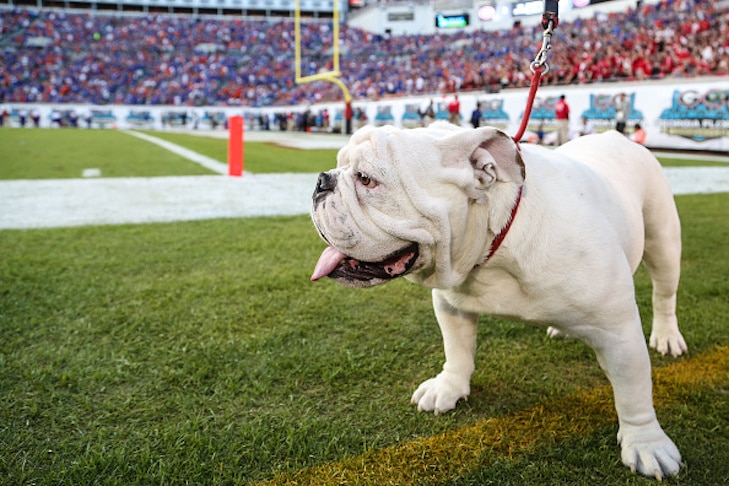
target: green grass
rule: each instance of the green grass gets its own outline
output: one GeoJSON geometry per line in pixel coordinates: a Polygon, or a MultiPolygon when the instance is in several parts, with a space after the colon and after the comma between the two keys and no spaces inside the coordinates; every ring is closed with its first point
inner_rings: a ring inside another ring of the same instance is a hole
{"type": "MultiPolygon", "coordinates": [[[[327,149],[310,149],[304,150],[284,147],[269,143],[253,142],[244,142],[244,169],[253,173],[293,173],[321,172],[333,168],[336,164],[336,158],[337,150],[327,149]]],[[[148,135],[163,139],[185,147],[220,161],[227,161],[227,140],[209,137],[156,131],[146,131],[148,135]]]]}
{"type": "MultiPolygon", "coordinates": [[[[0,180],[24,179],[79,178],[85,168],[99,168],[103,177],[141,177],[212,174],[209,170],[150,143],[116,130],[29,129],[2,129],[0,133],[0,180]]],[[[320,172],[336,166],[336,150],[327,149],[315,150],[299,150],[266,143],[248,142],[244,146],[245,170],[253,173],[320,172]]],[[[227,159],[227,140],[176,133],[151,131],[145,133],[177,144],[225,163],[227,159]]],[[[673,159],[660,159],[665,166],[728,166],[723,162],[673,159]]]]}
{"type": "MultiPolygon", "coordinates": [[[[84,169],[99,168],[103,177],[144,177],[216,174],[209,170],[153,144],[116,130],[2,129],[0,133],[0,180],[66,178],[80,178],[84,169]]],[[[319,172],[336,166],[336,150],[298,150],[265,143],[247,142],[244,147],[246,171],[257,173],[319,172]]],[[[145,132],[180,145],[225,163],[227,159],[227,140],[162,132],[145,132]]]]}
{"type": "Polygon", "coordinates": [[[143,177],[214,174],[212,171],[150,143],[116,130],[32,129],[4,129],[0,130],[0,180],[23,179],[80,178],[84,169],[99,168],[103,177],[143,177]]]}
{"type": "MultiPolygon", "coordinates": [[[[442,343],[426,290],[402,280],[368,290],[347,289],[328,281],[312,283],[307,280],[322,246],[307,216],[0,232],[0,476],[2,484],[243,484],[353,456],[501,416],[580,390],[606,384],[590,349],[575,341],[549,341],[540,328],[483,317],[471,398],[453,412],[440,416],[416,413],[408,398],[418,383],[436,373],[442,364],[442,343]]],[[[684,257],[678,316],[690,348],[689,358],[729,343],[725,317],[729,314],[729,194],[677,197],[683,223],[684,257]]],[[[607,417],[598,431],[506,457],[496,455],[474,469],[432,484],[654,484],[633,475],[619,463],[615,417],[607,417]]],[[[729,448],[729,382],[717,388],[683,389],[682,401],[659,408],[659,420],[681,448],[687,464],[679,478],[665,481],[669,484],[722,484],[729,475],[726,453],[729,448]]],[[[644,270],[636,276],[638,300],[647,329],[651,288],[644,270]]],[[[654,366],[661,367],[676,361],[651,353],[654,366]]]]}
{"type": "Polygon", "coordinates": [[[715,160],[700,160],[688,157],[682,158],[666,157],[662,156],[657,158],[664,167],[682,167],[705,166],[710,166],[729,167],[729,163],[725,161],[715,160]]]}

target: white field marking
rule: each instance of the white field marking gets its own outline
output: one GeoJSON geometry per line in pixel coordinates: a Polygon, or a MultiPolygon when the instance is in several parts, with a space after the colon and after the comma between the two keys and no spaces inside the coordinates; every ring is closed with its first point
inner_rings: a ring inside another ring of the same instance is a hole
{"type": "Polygon", "coordinates": [[[228,174],[228,165],[214,159],[198,153],[186,148],[168,141],[142,133],[131,130],[122,130],[121,132],[144,140],[157,145],[165,149],[202,166],[219,174],[228,174]]]}
{"type": "Polygon", "coordinates": [[[95,177],[100,177],[101,175],[101,169],[97,168],[87,168],[82,171],[82,177],[86,178],[95,177]]]}

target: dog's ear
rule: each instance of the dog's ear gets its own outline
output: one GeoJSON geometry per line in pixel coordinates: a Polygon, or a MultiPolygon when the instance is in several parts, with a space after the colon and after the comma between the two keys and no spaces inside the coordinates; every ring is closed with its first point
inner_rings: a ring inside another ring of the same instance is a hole
{"type": "Polygon", "coordinates": [[[478,189],[485,189],[497,181],[521,183],[525,180],[525,167],[517,146],[511,137],[504,132],[492,127],[483,127],[473,130],[458,131],[446,139],[442,149],[444,154],[443,161],[444,166],[460,166],[465,163],[469,163],[473,169],[478,189]]]}

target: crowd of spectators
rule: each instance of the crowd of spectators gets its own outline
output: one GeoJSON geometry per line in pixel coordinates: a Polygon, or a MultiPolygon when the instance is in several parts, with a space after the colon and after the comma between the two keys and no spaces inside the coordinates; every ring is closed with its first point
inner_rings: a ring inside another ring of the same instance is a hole
{"type": "MultiPolygon", "coordinates": [[[[168,15],[118,16],[69,11],[0,10],[0,102],[61,102],[138,104],[274,106],[341,100],[341,89],[328,81],[299,85],[295,83],[294,26],[292,19],[270,20],[226,19],[168,15]]],[[[725,3],[708,0],[666,0],[615,14],[597,14],[594,18],[561,23],[555,33],[549,58],[550,72],[543,78],[547,85],[729,74],[729,11],[725,3]]],[[[475,90],[496,90],[529,85],[529,65],[540,45],[542,32],[540,25],[516,27],[500,32],[461,32],[430,35],[381,36],[343,25],[340,30],[341,78],[355,99],[475,90]]],[[[331,25],[323,21],[302,24],[303,76],[331,68],[331,25]]]]}

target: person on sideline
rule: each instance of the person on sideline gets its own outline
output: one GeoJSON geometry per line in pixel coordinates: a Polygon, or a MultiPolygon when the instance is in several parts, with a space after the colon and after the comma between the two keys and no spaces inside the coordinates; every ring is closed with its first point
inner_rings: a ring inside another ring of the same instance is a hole
{"type": "Polygon", "coordinates": [[[558,102],[555,105],[555,113],[557,124],[557,145],[559,146],[569,141],[569,117],[570,109],[565,99],[565,95],[561,95],[558,102]]]}
{"type": "Polygon", "coordinates": [[[418,113],[421,118],[421,124],[426,127],[430,125],[435,119],[435,115],[434,102],[431,98],[428,105],[424,110],[418,109],[418,113]]]}
{"type": "Polygon", "coordinates": [[[646,132],[639,123],[636,123],[634,128],[635,128],[632,138],[633,141],[642,145],[645,145],[646,141],[646,136],[647,136],[646,132]]]}
{"type": "Polygon", "coordinates": [[[619,132],[624,134],[628,117],[630,105],[625,93],[620,93],[614,101],[614,106],[616,114],[616,124],[615,129],[619,132]]]}
{"type": "Polygon", "coordinates": [[[472,124],[474,128],[478,128],[480,125],[482,117],[481,104],[477,103],[476,107],[473,111],[471,117],[471,124],[472,124]]]}
{"type": "Polygon", "coordinates": [[[449,122],[456,125],[460,125],[460,102],[457,95],[454,95],[454,97],[448,105],[449,118],[449,122]]]}
{"type": "Polygon", "coordinates": [[[581,116],[581,124],[578,130],[578,136],[582,136],[595,133],[594,125],[588,119],[586,116],[581,116]]]}

